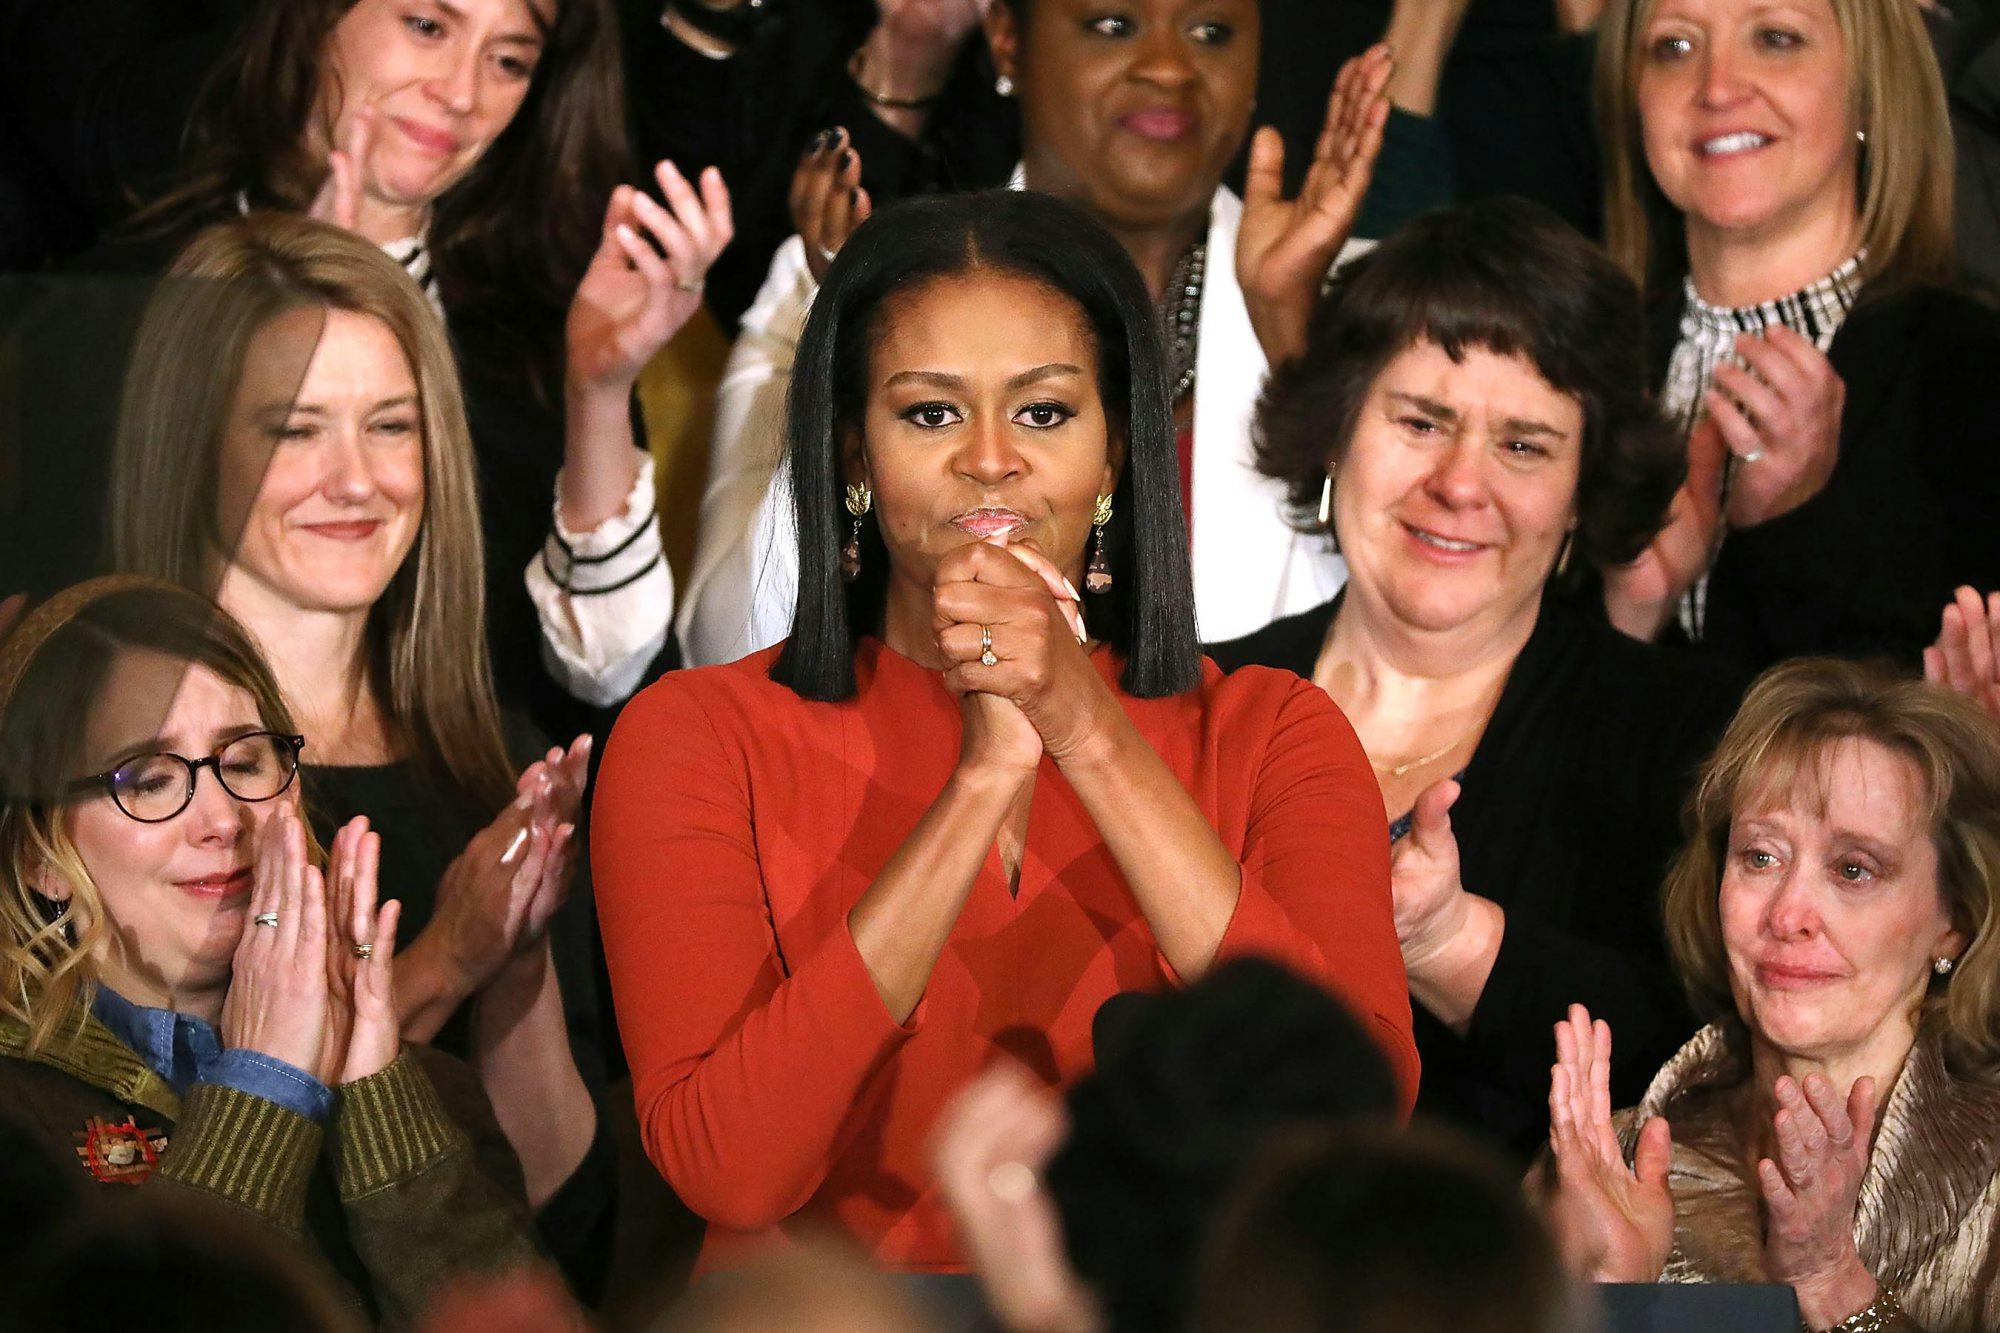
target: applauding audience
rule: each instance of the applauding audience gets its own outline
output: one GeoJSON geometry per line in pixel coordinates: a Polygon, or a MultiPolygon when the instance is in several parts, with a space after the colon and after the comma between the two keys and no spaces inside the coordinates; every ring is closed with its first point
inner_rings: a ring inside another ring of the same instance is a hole
{"type": "Polygon", "coordinates": [[[1794,1286],[1808,1328],[1990,1329],[2000,1320],[2000,1289],[1993,1284],[2000,1188],[2000,1007],[1994,1003],[2000,956],[2000,733],[1970,702],[1934,687],[1833,660],[1804,660],[1772,670],[1754,687],[1709,764],[1690,808],[1690,838],[1666,886],[1674,958],[1691,993],[1713,1022],[1665,1065],[1635,1109],[1612,1118],[1605,1076],[1613,1030],[1580,1007],[1560,1026],[1550,1094],[1558,1221],[1580,1274],[1609,1281],[1777,1281],[1794,1286]]]}
{"type": "Polygon", "coordinates": [[[1749,672],[1802,653],[1885,653],[1913,666],[1956,585],[2000,585],[2000,550],[1990,518],[2000,507],[2000,405],[1990,375],[2000,356],[2000,314],[1953,291],[1951,136],[1939,76],[1916,4],[1908,0],[1803,0],[1776,11],[1750,0],[1611,0],[1600,39],[1599,94],[1608,159],[1607,245],[1655,302],[1663,407],[1689,437],[1689,478],[1670,523],[1641,560],[1606,581],[1611,616],[1627,632],[1648,640],[1669,629],[1729,656],[1749,672]]]}
{"type": "Polygon", "coordinates": [[[0,758],[7,796],[1,809],[0,1102],[101,1183],[175,1188],[230,1200],[283,1236],[303,1237],[376,1316],[408,1318],[437,1281],[460,1269],[502,1266],[531,1258],[514,1164],[473,1082],[452,1062],[402,1046],[391,985],[398,903],[377,903],[378,841],[363,820],[342,826],[323,870],[311,860],[295,771],[302,744],[273,677],[236,623],[194,594],[147,580],[114,577],[67,590],[29,615],[0,652],[0,758]],[[459,1126],[485,1132],[476,1152],[459,1126]]]}
{"type": "MultiPolygon", "coordinates": [[[[1381,47],[1350,63],[1336,87],[1303,192],[1293,200],[1282,195],[1283,148],[1275,130],[1260,132],[1243,199],[1220,184],[1250,132],[1261,30],[1254,0],[1227,0],[1196,16],[1177,0],[1143,0],[1126,13],[1094,18],[1060,6],[996,0],[986,12],[987,35],[1004,88],[1019,101],[1024,152],[1015,184],[1077,204],[1110,230],[1142,272],[1167,349],[1179,489],[1190,532],[1198,625],[1206,638],[1229,638],[1324,600],[1340,586],[1342,565],[1323,538],[1282,524],[1282,488],[1253,470],[1250,423],[1269,345],[1295,350],[1319,284],[1346,244],[1382,142],[1389,63],[1381,47]]],[[[688,657],[697,664],[726,662],[776,642],[788,632],[796,575],[781,458],[787,386],[798,372],[799,336],[823,271],[872,201],[849,193],[850,147],[817,144],[801,168],[802,234],[782,247],[738,340],[721,389],[696,561],[679,622],[688,657]]]]}
{"type": "Polygon", "coordinates": [[[314,741],[306,808],[324,834],[354,815],[368,816],[388,840],[387,874],[405,905],[400,1011],[405,1034],[471,1059],[520,1155],[547,1238],[575,1277],[601,1265],[592,1229],[609,1219],[611,1151],[580,1070],[599,1076],[592,932],[583,904],[564,914],[589,741],[555,752],[520,723],[505,735],[484,652],[480,543],[471,454],[448,347],[416,284],[378,249],[339,228],[277,214],[258,214],[205,231],[181,258],[143,323],[114,466],[110,550],[115,565],[207,590],[252,632],[314,741]]]}

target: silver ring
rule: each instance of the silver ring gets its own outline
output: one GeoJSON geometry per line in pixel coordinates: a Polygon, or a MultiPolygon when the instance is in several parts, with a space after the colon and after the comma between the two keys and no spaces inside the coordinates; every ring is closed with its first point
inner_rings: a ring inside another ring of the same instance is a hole
{"type": "Polygon", "coordinates": [[[1738,455],[1739,462],[1746,464],[1754,463],[1764,457],[1765,451],[1760,448],[1738,455]]]}
{"type": "Polygon", "coordinates": [[[279,922],[279,914],[275,912],[266,912],[255,915],[252,919],[255,924],[263,926],[276,927],[279,922]]]}
{"type": "Polygon", "coordinates": [[[371,960],[373,955],[373,948],[371,943],[356,943],[351,946],[354,956],[363,961],[371,960]]]}
{"type": "Polygon", "coordinates": [[[1019,1202],[1033,1195],[1037,1185],[1035,1173],[1032,1168],[1019,1161],[1007,1161],[995,1165],[989,1172],[987,1178],[987,1186],[997,1197],[1010,1202],[1019,1202]]]}
{"type": "Polygon", "coordinates": [[[992,648],[992,639],[990,627],[981,624],[981,654],[979,660],[981,664],[987,667],[992,667],[998,665],[998,659],[992,648]]]}

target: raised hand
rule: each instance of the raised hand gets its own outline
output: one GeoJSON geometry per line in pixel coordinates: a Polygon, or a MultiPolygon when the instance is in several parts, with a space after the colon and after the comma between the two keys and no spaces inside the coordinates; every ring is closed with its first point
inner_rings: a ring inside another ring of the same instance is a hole
{"type": "Polygon", "coordinates": [[[986,696],[1011,706],[1029,726],[1024,732],[1008,712],[968,697],[967,734],[960,763],[991,757],[1007,767],[1032,769],[1044,750],[1060,762],[1090,743],[1116,706],[1078,641],[1083,627],[1074,591],[1039,550],[1010,548],[997,539],[963,546],[941,560],[934,579],[934,634],[945,663],[944,684],[960,696],[986,696]],[[973,707],[985,708],[975,737],[973,707]],[[989,645],[996,663],[986,666],[981,657],[989,645]],[[990,738],[976,754],[971,743],[990,738]]]}
{"type": "Polygon", "coordinates": [[[2000,720],[2000,592],[1988,593],[1983,599],[1974,588],[1961,586],[1942,612],[1940,638],[1923,653],[1925,679],[1975,699],[1995,720],[2000,720]]]}
{"type": "Polygon", "coordinates": [[[533,794],[518,799],[473,838],[440,878],[435,912],[424,933],[455,980],[454,990],[466,995],[483,988],[518,951],[538,941],[560,900],[566,881],[552,878],[574,826],[556,823],[548,815],[543,781],[536,782],[533,794]]]}
{"type": "Polygon", "coordinates": [[[264,823],[259,835],[247,923],[234,956],[231,982],[222,1011],[220,1030],[224,1047],[252,1050],[310,1073],[320,1071],[327,1037],[326,900],[322,875],[307,862],[304,827],[296,810],[280,805],[264,823]],[[276,922],[261,925],[256,918],[273,916],[276,922]]]}
{"type": "Polygon", "coordinates": [[[860,184],[862,163],[844,127],[821,132],[811,141],[794,174],[789,199],[790,213],[805,250],[807,264],[815,281],[822,280],[835,255],[855,229],[872,214],[872,200],[860,184]]]}
{"type": "Polygon", "coordinates": [[[1303,350],[1312,310],[1331,266],[1350,235],[1370,181],[1389,112],[1386,90],[1393,65],[1388,46],[1380,44],[1343,64],[1330,97],[1327,116],[1298,198],[1283,199],[1284,145],[1277,129],[1259,128],[1253,140],[1236,253],[1236,268],[1255,331],[1272,366],[1290,359],[1303,350]]]}
{"type": "Polygon", "coordinates": [[[1068,1134],[1067,1115],[1059,1096],[1005,1059],[975,1077],[947,1106],[930,1141],[934,1177],[954,1217],[999,1326],[1010,1329],[1083,1330],[1098,1326],[1093,1302],[1066,1260],[1059,1217],[1041,1182],[1043,1170],[1068,1134]]]}
{"type": "Polygon", "coordinates": [[[328,154],[328,174],[308,208],[309,217],[352,231],[357,228],[362,199],[362,175],[378,123],[379,111],[372,105],[363,105],[350,118],[342,145],[328,154]]]}
{"type": "Polygon", "coordinates": [[[1728,362],[1718,366],[1705,405],[1725,444],[1739,461],[1731,481],[1727,515],[1732,527],[1753,527],[1794,510],[1822,490],[1836,465],[1846,387],[1827,358],[1811,341],[1782,325],[1773,325],[1761,337],[1740,335],[1733,350],[1749,367],[1748,371],[1728,362]]]}
{"type": "Polygon", "coordinates": [[[1612,1033],[1605,1021],[1592,1021],[1583,1006],[1572,1005],[1567,1021],[1555,1025],[1558,1060],[1551,1070],[1550,1139],[1555,1168],[1556,1190],[1552,1218],[1563,1257],[1573,1276],[1586,1281],[1650,1283],[1658,1280],[1674,1243],[1674,1207],[1666,1182],[1671,1159],[1670,1132],[1666,1121],[1655,1116],[1641,1130],[1632,1167],[1627,1167],[1612,1123],[1609,1090],[1612,1033]]]}
{"type": "Polygon", "coordinates": [[[1796,1288],[1805,1320],[1814,1328],[1837,1324],[1868,1305],[1877,1296],[1877,1283],[1859,1257],[1854,1231],[1858,1197],[1867,1166],[1877,1105],[1874,1079],[1857,1078],[1844,1100],[1826,1076],[1814,1073],[1801,1082],[1781,1075],[1773,1088],[1778,1107],[1773,1118],[1777,1158],[1762,1158],[1757,1165],[1758,1184],[1766,1212],[1765,1255],[1771,1276],[1796,1288]]]}
{"type": "Polygon", "coordinates": [[[719,172],[711,166],[701,173],[699,195],[671,162],[662,160],[654,171],[666,204],[631,186],[617,187],[607,207],[601,241],[571,304],[566,328],[567,374],[571,392],[597,392],[623,399],[649,359],[677,333],[700,306],[706,272],[734,234],[729,194],[719,172]]]}
{"type": "Polygon", "coordinates": [[[1721,485],[1726,449],[1716,422],[1706,415],[1698,420],[1688,439],[1688,470],[1685,482],[1672,500],[1667,521],[1652,543],[1633,563],[1603,571],[1608,619],[1625,634],[1643,641],[1652,641],[1668,621],[1678,600],[1707,570],[1722,529],[1721,485]]]}
{"type": "Polygon", "coordinates": [[[327,873],[331,927],[328,933],[329,1023],[341,1032],[337,1062],[323,1082],[346,1084],[378,1073],[395,1059],[402,1043],[391,984],[400,902],[377,903],[381,837],[368,829],[366,817],[357,817],[337,832],[329,852],[327,873]]]}

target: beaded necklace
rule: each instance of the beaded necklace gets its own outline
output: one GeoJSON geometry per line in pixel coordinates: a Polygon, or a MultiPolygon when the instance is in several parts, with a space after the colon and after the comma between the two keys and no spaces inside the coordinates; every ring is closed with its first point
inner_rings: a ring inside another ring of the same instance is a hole
{"type": "Polygon", "coordinates": [[[1171,388],[1170,403],[1177,404],[1193,390],[1196,376],[1201,298],[1204,287],[1207,249],[1205,240],[1199,240],[1187,250],[1176,264],[1157,310],[1163,338],[1166,344],[1171,388]]]}

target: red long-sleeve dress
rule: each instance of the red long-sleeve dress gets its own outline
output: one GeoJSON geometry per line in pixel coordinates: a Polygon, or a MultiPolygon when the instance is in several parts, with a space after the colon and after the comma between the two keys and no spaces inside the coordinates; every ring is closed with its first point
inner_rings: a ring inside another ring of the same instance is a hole
{"type": "MultiPolygon", "coordinates": [[[[1112,993],[1178,984],[1092,820],[1051,760],[1037,774],[1016,897],[990,854],[915,1012],[901,1025],[886,1010],[846,927],[848,913],[941,791],[960,754],[960,709],[937,675],[869,638],[856,651],[857,695],[844,703],[807,702],[767,677],[776,648],[731,665],[673,673],[639,695],[624,711],[606,748],[592,817],[592,868],[614,998],[648,1153],[684,1201],[710,1223],[705,1265],[745,1234],[804,1223],[840,1231],[892,1267],[949,1270],[963,1265],[947,1214],[925,1168],[924,1141],[947,1097],[1002,1050],[1059,1086],[1089,1068],[1091,1017],[1112,993]]],[[[1369,763],[1345,718],[1319,689],[1288,673],[1253,667],[1226,677],[1208,663],[1198,689],[1163,700],[1119,695],[1129,717],[1184,785],[1242,866],[1242,894],[1219,953],[1271,955],[1331,987],[1378,1036],[1410,1101],[1418,1072],[1406,983],[1393,925],[1385,815],[1369,763]]],[[[1102,648],[1092,658],[1115,690],[1121,659],[1102,648]]]]}

